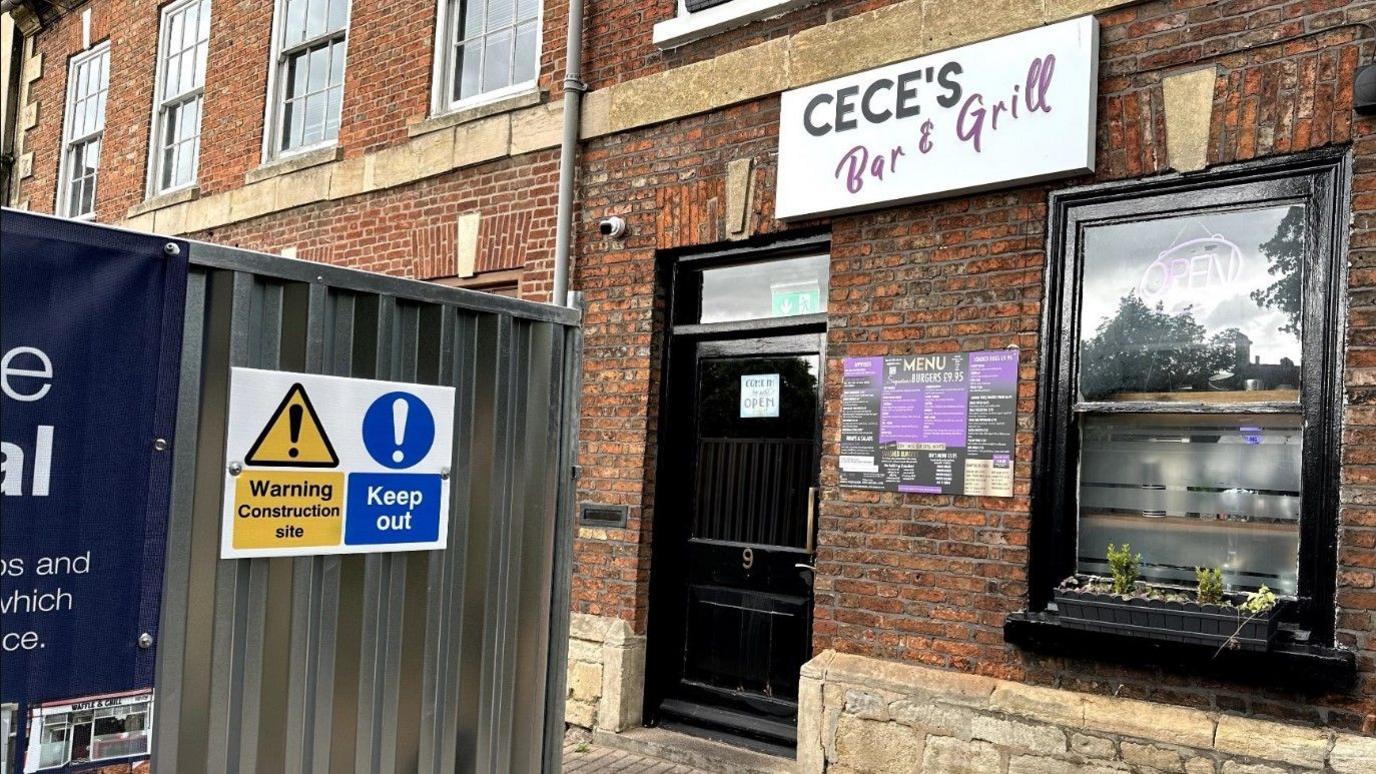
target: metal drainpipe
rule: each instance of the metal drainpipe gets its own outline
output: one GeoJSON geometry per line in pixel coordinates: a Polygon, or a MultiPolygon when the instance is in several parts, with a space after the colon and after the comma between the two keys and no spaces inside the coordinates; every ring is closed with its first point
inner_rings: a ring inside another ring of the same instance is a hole
{"type": "Polygon", "coordinates": [[[556,239],[552,302],[561,305],[569,304],[568,286],[571,257],[575,165],[578,143],[580,138],[581,98],[587,87],[581,78],[581,43],[584,7],[583,0],[569,0],[567,30],[566,73],[563,83],[563,132],[560,150],[559,184],[556,223],[556,239]]]}
{"type": "MultiPolygon", "coordinates": [[[[17,153],[19,128],[22,120],[20,98],[23,88],[22,74],[26,64],[24,54],[25,35],[16,20],[12,27],[13,36],[10,52],[0,52],[0,56],[8,56],[11,61],[8,81],[3,84],[4,122],[0,130],[0,205],[9,206],[13,203],[18,187],[16,176],[18,165],[17,153]]],[[[8,14],[17,8],[19,0],[0,0],[0,14],[8,14]]]]}

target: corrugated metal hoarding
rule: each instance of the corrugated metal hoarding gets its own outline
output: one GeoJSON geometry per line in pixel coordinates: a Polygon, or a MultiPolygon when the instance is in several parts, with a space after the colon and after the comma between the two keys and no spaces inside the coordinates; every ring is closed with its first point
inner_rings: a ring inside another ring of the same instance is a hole
{"type": "MultiPolygon", "coordinates": [[[[580,338],[578,311],[179,239],[187,273],[159,626],[157,630],[150,755],[156,772],[557,772],[562,739],[572,501],[571,486],[580,338]],[[453,387],[455,405],[447,544],[444,550],[240,559],[220,559],[230,372],[243,367],[453,387]]],[[[42,220],[77,239],[137,241],[111,229],[42,220]]],[[[6,232],[32,217],[7,212],[6,232]]]]}

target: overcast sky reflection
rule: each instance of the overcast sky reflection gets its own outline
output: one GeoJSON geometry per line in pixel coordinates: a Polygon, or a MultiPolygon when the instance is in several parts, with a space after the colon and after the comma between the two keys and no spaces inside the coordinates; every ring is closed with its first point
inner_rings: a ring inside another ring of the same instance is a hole
{"type": "Polygon", "coordinates": [[[1081,337],[1091,339],[1101,324],[1116,313],[1121,298],[1134,291],[1153,308],[1160,302],[1170,314],[1189,313],[1212,334],[1235,327],[1252,340],[1251,353],[1265,363],[1278,363],[1284,356],[1299,364],[1301,348],[1298,335],[1281,331],[1289,320],[1286,312],[1256,303],[1250,293],[1271,286],[1280,276],[1268,273],[1269,260],[1259,247],[1273,238],[1290,205],[1234,212],[1203,214],[1091,227],[1085,233],[1081,337]]]}

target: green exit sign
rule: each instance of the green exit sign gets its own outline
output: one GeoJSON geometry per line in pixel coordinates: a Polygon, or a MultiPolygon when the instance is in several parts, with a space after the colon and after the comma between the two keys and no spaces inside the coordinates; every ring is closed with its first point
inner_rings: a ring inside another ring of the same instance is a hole
{"type": "Polygon", "coordinates": [[[819,286],[814,282],[777,284],[771,287],[771,315],[777,317],[820,313],[822,311],[819,286]]]}

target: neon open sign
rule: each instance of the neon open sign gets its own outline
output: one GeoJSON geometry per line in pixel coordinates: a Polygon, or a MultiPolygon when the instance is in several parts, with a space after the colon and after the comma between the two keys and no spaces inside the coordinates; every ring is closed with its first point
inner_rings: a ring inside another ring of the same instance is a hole
{"type": "Polygon", "coordinates": [[[1179,291],[1196,291],[1220,288],[1233,284],[1241,275],[1244,262],[1242,252],[1237,245],[1218,234],[1207,237],[1189,240],[1162,251],[1144,272],[1138,286],[1138,292],[1144,300],[1160,300],[1179,291]]]}

